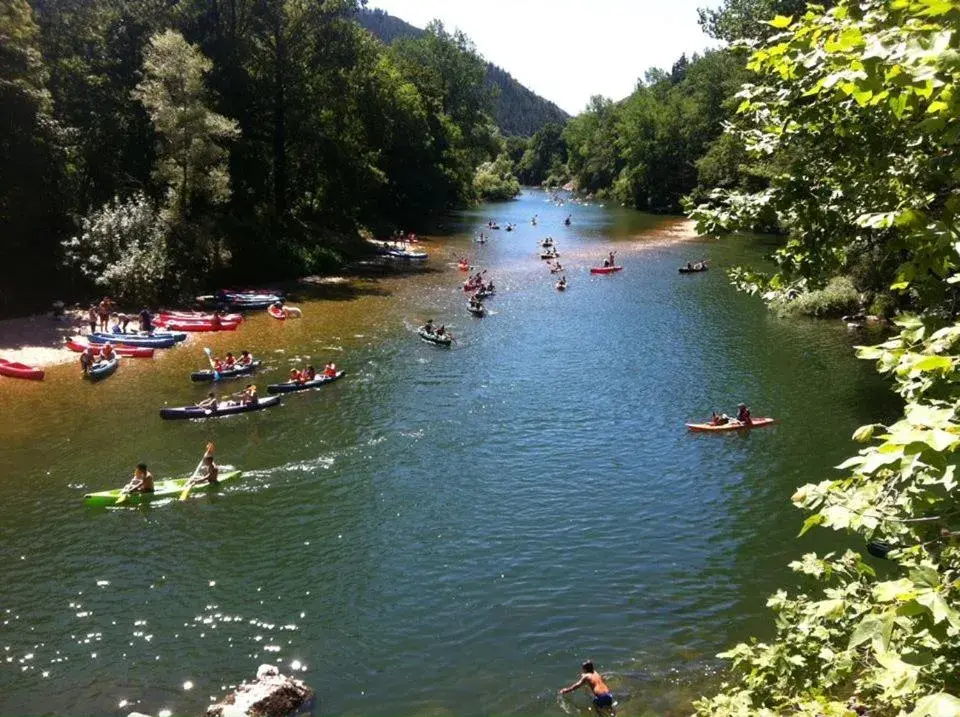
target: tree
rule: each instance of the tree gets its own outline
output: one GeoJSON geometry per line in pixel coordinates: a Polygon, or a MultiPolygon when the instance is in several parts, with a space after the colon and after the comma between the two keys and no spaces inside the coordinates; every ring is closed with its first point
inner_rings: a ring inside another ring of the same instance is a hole
{"type": "Polygon", "coordinates": [[[43,287],[47,286],[57,266],[57,237],[67,224],[61,197],[65,179],[65,144],[61,129],[52,117],[52,101],[46,85],[48,74],[39,50],[39,29],[25,0],[0,0],[0,154],[3,158],[3,170],[0,174],[0,232],[6,253],[11,259],[0,264],[0,297],[0,311],[5,312],[30,306],[45,298],[43,287]]]}
{"type": "Polygon", "coordinates": [[[753,157],[777,156],[784,165],[762,192],[720,191],[694,214],[702,231],[719,232],[751,227],[762,214],[772,214],[791,234],[776,256],[779,273],[766,281],[740,274],[741,283],[778,300],[793,281],[821,284],[849,267],[851,258],[873,255],[892,257],[896,272],[887,278],[919,314],[898,319],[899,334],[879,346],[861,349],[858,354],[891,376],[905,402],[903,417],[891,424],[863,426],[853,438],[869,445],[839,466],[842,476],[798,488],[793,503],[811,512],[800,533],[818,526],[854,533],[868,542],[872,552],[893,561],[880,575],[858,552],[804,556],[790,566],[805,578],[805,587],[792,594],[780,589],[767,603],[776,613],[775,640],[739,644],[724,655],[734,661],[735,673],[719,694],[696,704],[700,714],[893,715],[954,715],[960,713],[960,528],[956,509],[960,491],[955,472],[960,444],[960,331],[954,287],[960,282],[958,211],[960,207],[960,106],[956,99],[960,76],[956,39],[960,5],[932,0],[843,0],[830,10],[812,7],[800,17],[775,16],[769,23],[778,32],[756,50],[748,63],[756,82],[744,85],[735,133],[753,157]]]}
{"type": "Polygon", "coordinates": [[[512,169],[512,164],[507,154],[501,154],[495,160],[482,164],[477,168],[474,180],[474,188],[477,195],[481,200],[496,201],[504,201],[515,198],[520,192],[520,183],[514,175],[512,169]]]}
{"type": "Polygon", "coordinates": [[[239,136],[236,122],[212,111],[206,103],[205,75],[212,69],[212,63],[195,46],[188,43],[179,32],[169,30],[151,37],[144,59],[144,78],[137,86],[134,95],[147,109],[162,144],[155,173],[156,179],[167,186],[167,209],[174,218],[190,219],[202,203],[221,204],[230,198],[230,181],[227,163],[228,153],[222,144],[239,136]]]}

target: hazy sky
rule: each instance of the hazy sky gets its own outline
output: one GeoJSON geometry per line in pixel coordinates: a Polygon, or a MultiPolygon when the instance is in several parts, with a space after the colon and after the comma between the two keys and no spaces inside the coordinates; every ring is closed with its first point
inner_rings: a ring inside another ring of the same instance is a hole
{"type": "Polygon", "coordinates": [[[509,72],[520,82],[572,114],[581,112],[592,95],[599,94],[618,100],[632,92],[637,80],[651,66],[668,69],[682,53],[692,54],[716,43],[700,31],[696,10],[698,6],[717,6],[719,0],[369,0],[368,7],[382,9],[421,28],[434,18],[442,20],[448,30],[461,29],[472,39],[483,56],[509,72]]]}

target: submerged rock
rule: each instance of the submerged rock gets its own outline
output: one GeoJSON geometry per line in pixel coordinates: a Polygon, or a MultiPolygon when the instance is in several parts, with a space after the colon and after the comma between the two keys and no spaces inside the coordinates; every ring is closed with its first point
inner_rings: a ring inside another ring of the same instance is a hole
{"type": "Polygon", "coordinates": [[[244,683],[222,700],[207,709],[205,717],[285,717],[298,714],[311,709],[316,693],[300,680],[282,675],[276,666],[264,664],[258,669],[256,681],[249,683],[244,683]]]}

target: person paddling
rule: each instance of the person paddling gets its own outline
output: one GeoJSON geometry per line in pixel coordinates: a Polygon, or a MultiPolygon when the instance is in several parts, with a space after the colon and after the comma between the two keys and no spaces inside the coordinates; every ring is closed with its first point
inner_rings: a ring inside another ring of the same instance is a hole
{"type": "Polygon", "coordinates": [[[97,355],[92,347],[88,346],[81,354],[79,359],[83,375],[86,374],[89,370],[97,361],[97,355]]]}
{"type": "Polygon", "coordinates": [[[738,406],[737,420],[745,425],[749,426],[753,424],[749,407],[744,403],[740,403],[738,406]]]}
{"type": "Polygon", "coordinates": [[[615,717],[614,702],[612,693],[601,675],[595,671],[592,661],[588,660],[582,664],[581,678],[567,687],[558,690],[560,695],[568,694],[582,687],[588,688],[593,696],[593,703],[595,711],[599,715],[603,714],[602,710],[608,710],[611,717],[615,717]]]}
{"type": "Polygon", "coordinates": [[[218,405],[218,400],[214,392],[209,392],[207,397],[196,404],[198,408],[215,411],[218,405]]]}
{"type": "Polygon", "coordinates": [[[336,376],[337,372],[337,368],[335,363],[329,362],[325,367],[323,371],[323,377],[332,377],[336,376]]]}
{"type": "Polygon", "coordinates": [[[145,463],[141,463],[137,465],[133,478],[121,491],[123,493],[150,493],[154,492],[154,479],[145,463]]]}
{"type": "Polygon", "coordinates": [[[312,381],[316,378],[316,368],[312,365],[308,365],[304,370],[301,375],[303,382],[307,382],[312,381]]]}
{"type": "Polygon", "coordinates": [[[245,350],[241,351],[241,356],[238,363],[242,366],[248,366],[253,364],[253,358],[249,351],[245,350]]]}
{"type": "Polygon", "coordinates": [[[190,487],[196,485],[207,484],[214,486],[218,484],[219,468],[215,463],[212,455],[206,455],[203,460],[200,473],[189,480],[185,487],[190,487]]]}

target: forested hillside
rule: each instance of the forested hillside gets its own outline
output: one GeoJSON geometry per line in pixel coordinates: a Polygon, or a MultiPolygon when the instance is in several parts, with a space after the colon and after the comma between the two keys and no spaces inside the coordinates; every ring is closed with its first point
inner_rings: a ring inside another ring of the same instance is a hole
{"type": "Polygon", "coordinates": [[[475,169],[501,152],[483,85],[485,66],[463,34],[448,35],[439,25],[386,47],[353,22],[358,1],[247,3],[167,2],[163,0],[92,0],[83,3],[0,0],[0,149],[4,164],[0,177],[0,234],[6,260],[0,264],[1,313],[102,287],[121,297],[156,300],[223,279],[278,278],[337,264],[359,228],[415,228],[432,215],[475,200],[475,169]]]}
{"type": "MultiPolygon", "coordinates": [[[[491,63],[487,63],[485,79],[487,86],[493,90],[493,117],[502,134],[510,136],[529,136],[549,123],[565,123],[569,116],[553,103],[539,96],[518,82],[506,71],[491,63]]],[[[357,15],[358,21],[379,39],[388,44],[399,38],[417,37],[423,31],[398,18],[380,10],[363,9],[357,15]]]]}

